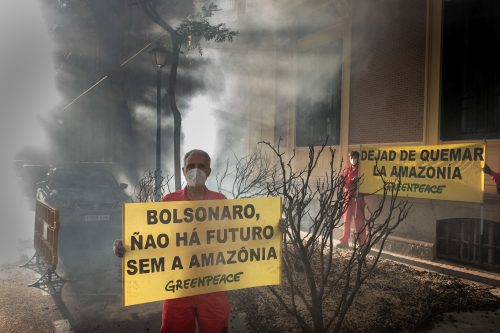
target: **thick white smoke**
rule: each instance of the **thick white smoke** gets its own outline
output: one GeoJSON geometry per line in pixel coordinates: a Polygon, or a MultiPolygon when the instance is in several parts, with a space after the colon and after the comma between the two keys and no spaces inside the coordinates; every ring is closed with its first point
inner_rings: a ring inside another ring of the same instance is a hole
{"type": "MultiPolygon", "coordinates": [[[[230,1],[216,1],[220,9],[211,19],[212,24],[224,23],[228,27],[239,32],[232,43],[202,43],[205,65],[191,75],[204,84],[203,94],[193,96],[188,109],[181,110],[183,117],[183,148],[195,148],[190,142],[207,146],[207,137],[214,146],[212,157],[216,164],[225,165],[225,161],[235,155],[242,156],[256,148],[261,140],[270,142],[288,133],[289,119],[295,110],[293,104],[301,97],[306,97],[310,105],[323,102],[326,89],[331,94],[333,81],[341,71],[341,45],[333,38],[303,38],[313,31],[317,31],[336,24],[340,14],[339,10],[333,3],[327,2],[321,6],[311,6],[311,10],[307,11],[301,0],[282,0],[270,1],[264,0],[230,1]]],[[[195,58],[200,56],[194,52],[188,56],[195,58]]]]}
{"type": "Polygon", "coordinates": [[[55,87],[51,43],[37,0],[1,0],[0,5],[0,106],[1,113],[0,126],[0,142],[1,148],[0,173],[0,263],[13,261],[19,258],[19,249],[26,250],[31,245],[30,241],[33,237],[34,215],[27,198],[23,196],[15,164],[16,155],[22,148],[33,147],[46,150],[46,139],[37,120],[39,116],[57,103],[58,97],[55,87]],[[24,239],[24,244],[19,242],[24,239]]]}

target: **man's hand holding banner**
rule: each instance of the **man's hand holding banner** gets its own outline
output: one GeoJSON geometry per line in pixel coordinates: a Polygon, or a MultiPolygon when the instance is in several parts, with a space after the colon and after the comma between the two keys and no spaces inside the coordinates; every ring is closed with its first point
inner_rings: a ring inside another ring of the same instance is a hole
{"type": "Polygon", "coordinates": [[[126,251],[123,260],[123,302],[125,306],[130,305],[220,291],[268,285],[280,284],[281,260],[281,233],[278,225],[281,215],[281,199],[277,197],[265,198],[222,200],[182,201],[151,203],[132,203],[124,205],[123,216],[123,241],[126,251]]]}

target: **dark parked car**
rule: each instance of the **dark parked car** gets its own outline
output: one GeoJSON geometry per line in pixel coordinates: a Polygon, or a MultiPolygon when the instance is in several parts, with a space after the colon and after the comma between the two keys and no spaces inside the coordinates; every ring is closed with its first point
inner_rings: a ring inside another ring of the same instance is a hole
{"type": "Polygon", "coordinates": [[[38,184],[37,193],[37,199],[45,202],[51,206],[59,209],[61,224],[74,223],[115,223],[121,221],[121,213],[122,203],[128,201],[129,197],[122,191],[127,188],[127,184],[117,182],[106,164],[88,163],[76,163],[74,164],[67,164],[50,169],[45,180],[38,184]]]}
{"type": "Polygon", "coordinates": [[[63,262],[67,272],[81,276],[83,270],[87,274],[101,273],[113,267],[114,257],[110,249],[114,239],[121,238],[121,221],[122,203],[131,200],[124,192],[127,184],[117,182],[111,171],[110,165],[102,163],[72,163],[58,166],[50,169],[44,181],[38,183],[37,194],[37,199],[59,209],[60,223],[58,253],[63,262]]]}

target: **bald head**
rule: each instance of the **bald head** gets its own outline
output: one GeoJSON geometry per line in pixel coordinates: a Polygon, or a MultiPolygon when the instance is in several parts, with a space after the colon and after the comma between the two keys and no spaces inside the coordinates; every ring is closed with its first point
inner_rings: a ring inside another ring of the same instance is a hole
{"type": "Polygon", "coordinates": [[[187,152],[184,157],[184,164],[186,164],[186,160],[192,155],[200,155],[204,157],[207,161],[208,162],[208,166],[210,166],[211,160],[211,159],[208,153],[202,150],[198,149],[194,149],[187,152]]]}

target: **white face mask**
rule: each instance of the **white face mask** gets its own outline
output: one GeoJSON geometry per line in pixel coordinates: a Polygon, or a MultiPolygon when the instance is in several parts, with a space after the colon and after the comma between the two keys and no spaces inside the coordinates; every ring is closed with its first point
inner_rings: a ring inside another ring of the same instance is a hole
{"type": "Polygon", "coordinates": [[[352,158],[350,159],[351,165],[357,165],[358,163],[358,159],[354,158],[352,158]]]}
{"type": "Polygon", "coordinates": [[[197,168],[193,168],[187,172],[185,176],[188,186],[192,187],[197,186],[202,186],[204,185],[207,178],[205,172],[197,168]]]}

